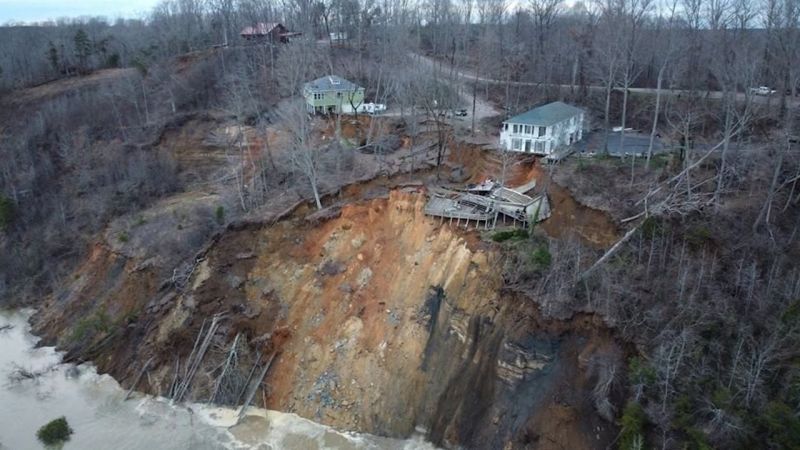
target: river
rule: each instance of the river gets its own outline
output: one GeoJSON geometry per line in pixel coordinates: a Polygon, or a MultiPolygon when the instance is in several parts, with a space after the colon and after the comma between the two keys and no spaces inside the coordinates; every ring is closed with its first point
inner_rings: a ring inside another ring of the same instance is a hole
{"type": "Polygon", "coordinates": [[[91,365],[75,366],[61,363],[61,355],[51,347],[36,348],[37,338],[31,334],[28,322],[31,311],[0,311],[0,450],[44,449],[35,436],[37,429],[53,419],[64,415],[75,432],[62,448],[66,450],[75,449],[159,450],[204,449],[312,450],[321,449],[434,449],[418,435],[407,440],[390,439],[371,435],[340,432],[292,414],[253,408],[241,422],[236,423],[237,411],[197,404],[173,405],[168,400],[136,394],[129,400],[124,400],[126,393],[114,379],[106,375],[98,375],[91,365]],[[20,369],[34,377],[21,375],[20,369]]]}

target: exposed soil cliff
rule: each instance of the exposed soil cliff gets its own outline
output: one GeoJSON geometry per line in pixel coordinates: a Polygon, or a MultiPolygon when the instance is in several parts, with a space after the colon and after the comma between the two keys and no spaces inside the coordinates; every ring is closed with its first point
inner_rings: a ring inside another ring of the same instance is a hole
{"type": "Polygon", "coordinates": [[[615,436],[611,426],[595,413],[589,396],[594,382],[588,362],[598,354],[619,352],[609,332],[592,317],[578,317],[567,322],[543,321],[533,304],[503,293],[496,251],[474,237],[423,216],[424,197],[421,193],[393,190],[389,196],[348,205],[321,223],[305,218],[302,210],[274,225],[231,228],[198,257],[198,264],[182,290],[157,278],[143,261],[100,244],[64,294],[51,298],[37,318],[38,331],[79,359],[89,359],[127,385],[133,384],[143,362],[152,357],[149,373],[137,388],[157,393],[167,392],[177,363],[184,364],[204,320],[216,313],[227,313],[199,375],[193,380],[191,396],[201,401],[209,398],[215,369],[224,362],[226,348],[239,332],[248,339],[247,351],[279,354],[265,379],[263,400],[268,408],[289,411],[332,426],[392,436],[407,436],[416,428],[426,428],[433,443],[478,448],[500,447],[575,448],[602,447],[615,436]]]}

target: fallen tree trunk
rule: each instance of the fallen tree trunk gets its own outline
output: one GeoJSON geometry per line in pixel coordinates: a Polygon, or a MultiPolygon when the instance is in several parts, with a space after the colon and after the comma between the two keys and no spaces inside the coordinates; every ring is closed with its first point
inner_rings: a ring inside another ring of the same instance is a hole
{"type": "Polygon", "coordinates": [[[241,407],[238,418],[237,422],[243,418],[247,409],[252,401],[253,398],[258,390],[258,388],[262,383],[277,354],[278,353],[273,353],[269,359],[263,367],[257,379],[257,382],[250,386],[250,390],[247,395],[245,403],[241,407]]]}
{"type": "Polygon", "coordinates": [[[600,266],[610,259],[623,245],[626,242],[632,237],[639,228],[641,223],[632,228],[608,250],[588,269],[579,276],[579,280],[584,280],[600,266]]]}
{"type": "Polygon", "coordinates": [[[141,370],[128,391],[124,399],[124,400],[128,400],[132,394],[142,377],[149,367],[154,357],[150,357],[143,366],[141,370]]]}

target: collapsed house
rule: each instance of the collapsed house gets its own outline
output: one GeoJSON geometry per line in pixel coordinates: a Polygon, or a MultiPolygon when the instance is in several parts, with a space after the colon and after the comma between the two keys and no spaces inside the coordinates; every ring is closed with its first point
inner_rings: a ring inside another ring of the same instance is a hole
{"type": "Polygon", "coordinates": [[[486,229],[495,228],[498,222],[505,223],[509,218],[516,227],[517,223],[526,229],[530,224],[544,220],[550,216],[550,208],[546,194],[540,194],[533,197],[526,194],[535,188],[535,181],[516,188],[508,188],[491,179],[478,184],[468,186],[462,190],[456,190],[437,187],[429,189],[429,199],[425,209],[425,214],[443,219],[456,220],[457,225],[461,225],[462,220],[466,228],[474,221],[476,229],[482,226],[486,229]]]}

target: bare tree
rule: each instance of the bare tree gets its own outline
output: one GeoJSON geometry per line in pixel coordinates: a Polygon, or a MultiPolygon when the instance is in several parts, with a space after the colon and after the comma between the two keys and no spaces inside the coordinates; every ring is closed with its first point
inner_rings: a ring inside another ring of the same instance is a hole
{"type": "Polygon", "coordinates": [[[320,160],[323,149],[321,143],[314,142],[312,134],[314,120],[307,112],[303,103],[295,101],[280,110],[278,114],[281,120],[283,129],[290,137],[290,149],[288,149],[288,158],[294,168],[300,172],[307,180],[311,189],[317,209],[322,209],[319,189],[320,183],[320,160]]]}
{"type": "Polygon", "coordinates": [[[613,90],[617,82],[620,69],[624,63],[625,53],[617,34],[617,30],[620,25],[620,18],[616,10],[607,8],[603,12],[594,42],[594,55],[593,66],[595,77],[602,85],[605,99],[603,115],[604,125],[604,141],[602,152],[607,153],[610,129],[611,99],[613,90]]]}
{"type": "Polygon", "coordinates": [[[646,165],[649,169],[652,158],[655,140],[658,130],[659,119],[661,112],[661,105],[662,89],[667,69],[669,68],[673,61],[682,51],[676,44],[673,36],[674,32],[676,17],[676,9],[678,4],[678,0],[673,0],[669,7],[669,18],[662,32],[666,37],[665,50],[660,50],[661,56],[661,62],[658,68],[656,87],[656,94],[652,125],[648,145],[646,165]]]}
{"type": "Polygon", "coordinates": [[[429,122],[433,122],[435,128],[437,148],[436,166],[437,170],[437,179],[440,175],[440,168],[444,158],[452,129],[446,119],[458,102],[458,96],[449,83],[442,81],[434,71],[432,75],[414,83],[412,95],[417,105],[425,111],[429,122]]]}

